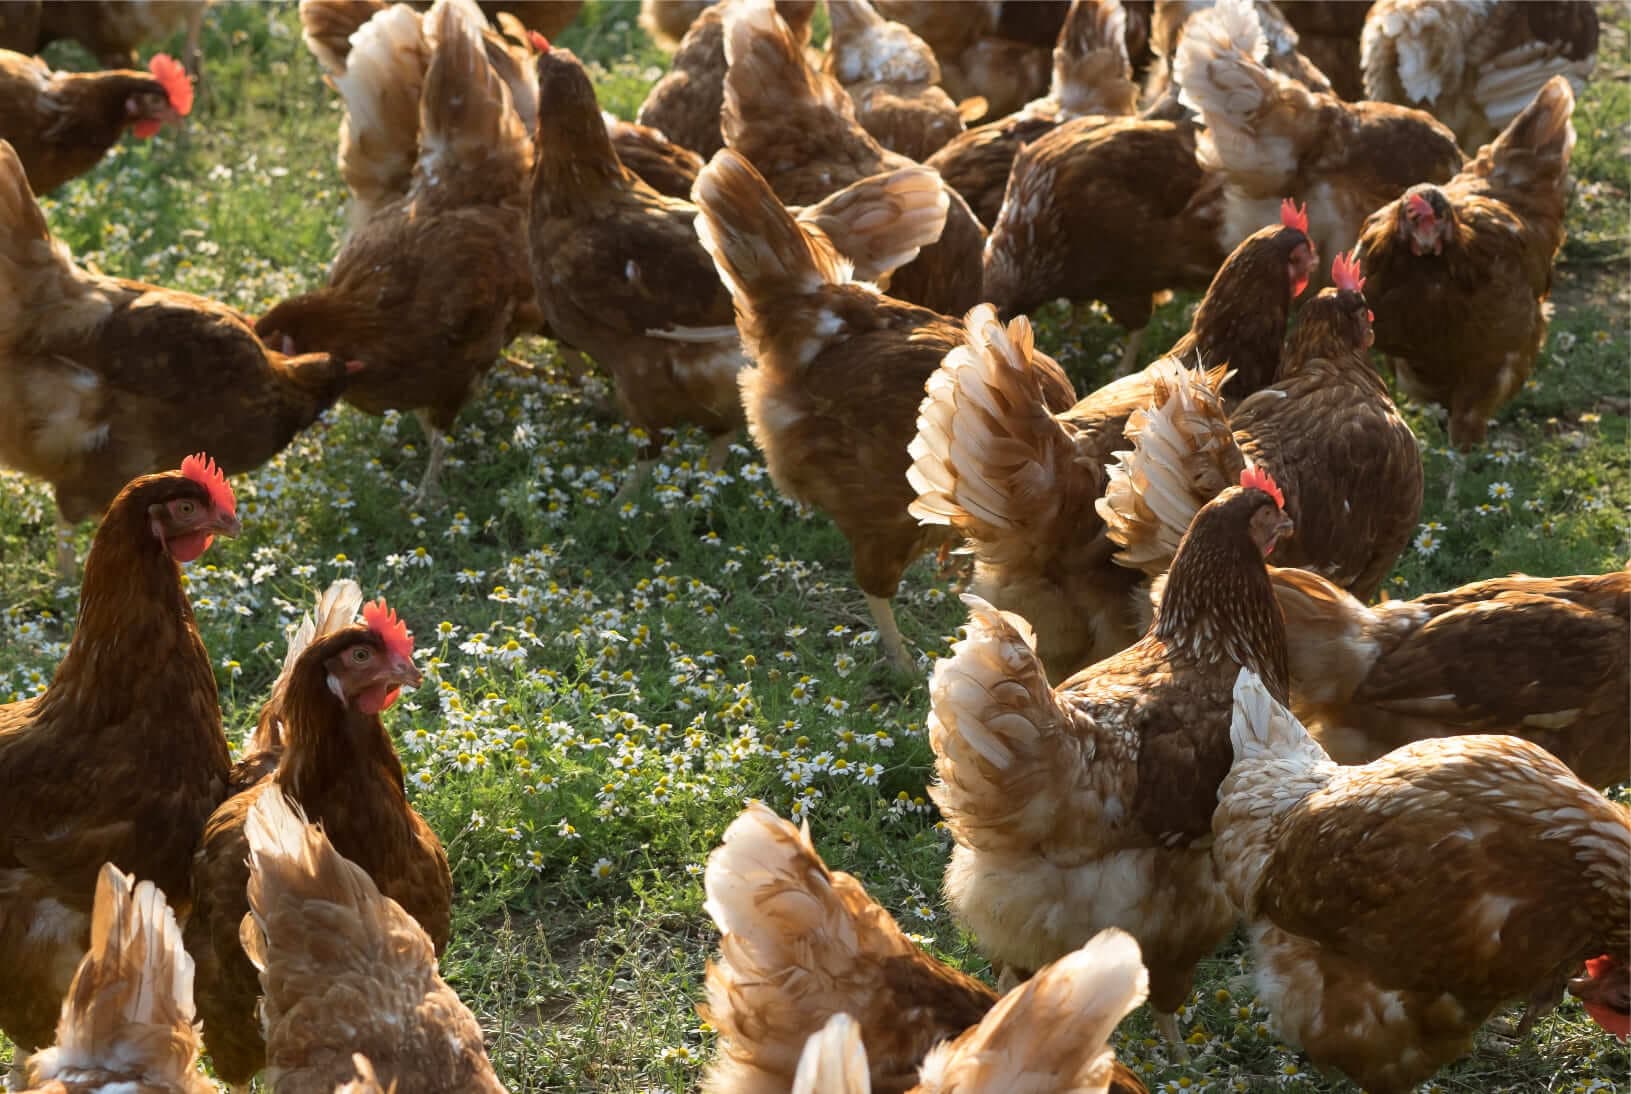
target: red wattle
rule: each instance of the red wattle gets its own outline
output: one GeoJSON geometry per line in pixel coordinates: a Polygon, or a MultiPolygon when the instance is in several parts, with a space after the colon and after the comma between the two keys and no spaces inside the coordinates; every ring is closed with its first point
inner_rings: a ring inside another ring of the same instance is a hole
{"type": "Polygon", "coordinates": [[[137,138],[144,139],[151,138],[159,132],[162,124],[158,119],[142,119],[132,123],[130,129],[137,138]]]}
{"type": "Polygon", "coordinates": [[[188,563],[203,555],[213,542],[213,535],[209,533],[192,533],[168,539],[167,546],[170,554],[177,562],[188,563]]]}
{"type": "Polygon", "coordinates": [[[400,693],[400,686],[375,685],[362,691],[356,698],[355,707],[364,714],[378,714],[389,708],[396,700],[400,693]]]}

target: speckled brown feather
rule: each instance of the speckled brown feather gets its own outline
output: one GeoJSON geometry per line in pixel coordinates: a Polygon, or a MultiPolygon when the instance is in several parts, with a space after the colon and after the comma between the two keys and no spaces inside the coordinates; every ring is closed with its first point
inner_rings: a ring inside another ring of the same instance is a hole
{"type": "Polygon", "coordinates": [[[24,1050],[50,1044],[63,992],[85,947],[97,873],[106,862],[160,886],[185,916],[192,853],[207,817],[224,794],[229,764],[211,660],[197,633],[177,565],[150,530],[148,507],[178,497],[207,502],[205,489],[176,471],[133,481],[117,498],[97,533],[88,557],[74,638],[47,691],[37,699],[0,706],[0,783],[7,806],[0,814],[0,967],[7,968],[7,990],[0,993],[0,1030],[24,1050]]]}
{"type": "Polygon", "coordinates": [[[722,846],[711,853],[706,878],[708,911],[722,931],[721,959],[708,968],[708,1003],[699,1010],[723,1034],[722,1050],[702,1083],[708,1094],[743,1094],[789,1088],[806,1040],[835,1013],[849,1013],[861,1027],[874,1091],[904,1091],[915,1084],[919,1065],[932,1047],[977,1023],[998,999],[988,987],[925,954],[850,874],[830,871],[811,844],[807,826],[802,832],[757,802],[726,831],[722,846]]]}
{"type": "Polygon", "coordinates": [[[251,859],[241,940],[260,970],[267,1041],[268,1086],[288,1094],[328,1094],[357,1073],[355,1054],[366,1055],[380,1083],[402,1094],[437,1094],[454,1090],[480,1094],[502,1094],[473,1015],[438,973],[434,941],[400,903],[403,893],[377,884],[369,870],[341,855],[322,828],[304,822],[284,798],[268,792],[248,816],[245,836],[251,859]]]}
{"type": "Polygon", "coordinates": [[[1368,1090],[1406,1091],[1470,1048],[1472,1034],[1499,1004],[1518,998],[1554,999],[1585,957],[1631,952],[1625,908],[1631,897],[1631,814],[1574,779],[1560,761],[1533,744],[1506,736],[1471,736],[1416,742],[1357,769],[1334,766],[1287,713],[1247,694],[1234,730],[1238,760],[1222,790],[1216,823],[1219,866],[1256,927],[1265,995],[1282,1029],[1323,1065],[1339,1065],[1368,1090]],[[1374,998],[1372,1009],[1351,1015],[1335,1004],[1340,999],[1374,998]],[[1293,961],[1311,943],[1330,956],[1325,962],[1293,961]]]}
{"type": "Polygon", "coordinates": [[[1299,570],[1271,570],[1290,636],[1294,708],[1340,763],[1366,763],[1411,740],[1468,733],[1499,733],[1530,739],[1564,761],[1581,781],[1602,789],[1631,777],[1624,732],[1631,684],[1631,578],[1625,571],[1560,578],[1507,577],[1478,582],[1440,593],[1367,607],[1319,577],[1299,570]]]}

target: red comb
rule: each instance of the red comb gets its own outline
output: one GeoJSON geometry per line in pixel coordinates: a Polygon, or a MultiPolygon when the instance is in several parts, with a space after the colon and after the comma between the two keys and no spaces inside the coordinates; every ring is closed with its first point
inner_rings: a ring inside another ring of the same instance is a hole
{"type": "Polygon", "coordinates": [[[1337,255],[1332,264],[1332,281],[1340,289],[1359,293],[1363,291],[1365,280],[1361,275],[1360,261],[1346,253],[1337,255]]]}
{"type": "Polygon", "coordinates": [[[184,458],[180,469],[183,474],[206,489],[213,506],[231,515],[235,515],[235,496],[226,478],[214,461],[202,452],[184,458]]]}
{"type": "Polygon", "coordinates": [[[193,104],[194,89],[183,66],[167,54],[159,53],[150,60],[149,70],[153,77],[164,89],[170,105],[179,115],[185,116],[189,114],[193,104]]]}
{"type": "Polygon", "coordinates": [[[549,41],[546,36],[535,30],[529,31],[529,41],[533,48],[539,53],[548,54],[551,50],[551,46],[549,41]]]}
{"type": "Polygon", "coordinates": [[[1287,198],[1282,201],[1281,212],[1281,220],[1282,226],[1296,229],[1306,234],[1308,230],[1308,220],[1306,202],[1300,210],[1292,199],[1287,198]]]}
{"type": "Polygon", "coordinates": [[[1436,216],[1432,204],[1420,193],[1412,193],[1406,199],[1407,205],[1410,211],[1418,216],[1424,216],[1431,218],[1436,216]]]}
{"type": "Polygon", "coordinates": [[[1242,471],[1240,478],[1240,486],[1244,489],[1257,489],[1271,496],[1278,506],[1283,508],[1284,502],[1282,492],[1268,472],[1260,467],[1252,466],[1242,471]]]}
{"type": "Polygon", "coordinates": [[[380,598],[364,606],[362,612],[364,623],[381,638],[388,652],[411,660],[414,649],[411,635],[404,622],[400,620],[384,599],[380,598]]]}

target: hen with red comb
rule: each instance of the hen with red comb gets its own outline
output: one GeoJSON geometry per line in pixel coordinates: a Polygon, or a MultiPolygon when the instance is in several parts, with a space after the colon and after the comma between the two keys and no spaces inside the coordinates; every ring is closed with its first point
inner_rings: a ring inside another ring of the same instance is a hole
{"type": "Polygon", "coordinates": [[[1338,289],[1359,293],[1363,292],[1365,280],[1361,275],[1360,261],[1346,252],[1336,256],[1332,265],[1332,282],[1338,289]]]}

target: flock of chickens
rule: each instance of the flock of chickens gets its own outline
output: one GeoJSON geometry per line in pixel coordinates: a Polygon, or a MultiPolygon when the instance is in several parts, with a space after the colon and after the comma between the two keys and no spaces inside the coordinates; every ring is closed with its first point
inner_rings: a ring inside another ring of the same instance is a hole
{"type": "MultiPolygon", "coordinates": [[[[1597,20],[1588,2],[1393,0],[1365,3],[829,0],[831,47],[811,50],[812,0],[647,1],[646,22],[682,39],[634,125],[603,116],[584,65],[546,39],[577,4],[505,4],[492,25],[471,1],[302,0],[306,41],[344,102],[338,162],[352,195],[349,229],[324,286],[252,318],[205,299],[80,268],[53,238],[34,197],[89,169],[127,127],[143,138],[189,113],[193,87],[179,64],[79,76],[0,50],[0,462],[51,483],[63,523],[98,517],[72,646],[41,698],[0,708],[0,1028],[14,1045],[13,1090],[206,1091],[199,1051],[234,1090],[321,1091],[499,1091],[478,1026],[436,970],[450,933],[451,879],[441,842],[411,807],[383,712],[422,679],[407,626],[349,580],[332,585],[297,632],[245,757],[234,765],[179,568],[240,527],[229,476],[265,462],[334,403],[418,412],[434,440],[421,493],[437,492],[447,431],[512,338],[544,333],[612,374],[621,412],[649,438],[624,489],[634,491],[674,427],[706,429],[716,464],[745,424],[782,492],[828,514],[844,535],[889,659],[913,668],[889,605],[905,568],[926,551],[961,542],[975,555],[966,637],[932,671],[933,796],[955,840],[944,895],[999,974],[1003,995],[923,953],[850,875],[829,871],[804,832],[755,804],[732,825],[706,870],[707,907],[723,934],[703,1012],[723,1036],[706,1091],[1143,1091],[1106,1046],[1119,1020],[1146,998],[1174,1046],[1197,964],[1244,922],[1262,999],[1284,1038],[1375,1094],[1407,1091],[1462,1054],[1499,1007],[1526,1002],[1520,1033],[1571,990],[1607,1032],[1631,1033],[1631,817],[1599,791],[1631,776],[1631,573],[1497,580],[1369,606],[1416,526],[1423,493],[1419,448],[1370,360],[1379,349],[1410,396],[1444,405],[1455,444],[1480,445],[1491,415],[1522,387],[1544,339],[1569,177],[1573,88],[1591,69],[1597,20]],[[1102,301],[1131,334],[1122,377],[1080,399],[1021,313],[1057,297],[1102,301]],[[1136,372],[1138,335],[1164,293],[1205,288],[1188,334],[1136,372]],[[73,771],[85,754],[116,775],[87,797],[73,771]]],[[[37,49],[54,5],[30,2],[0,16],[1,41],[37,49]]]]}

